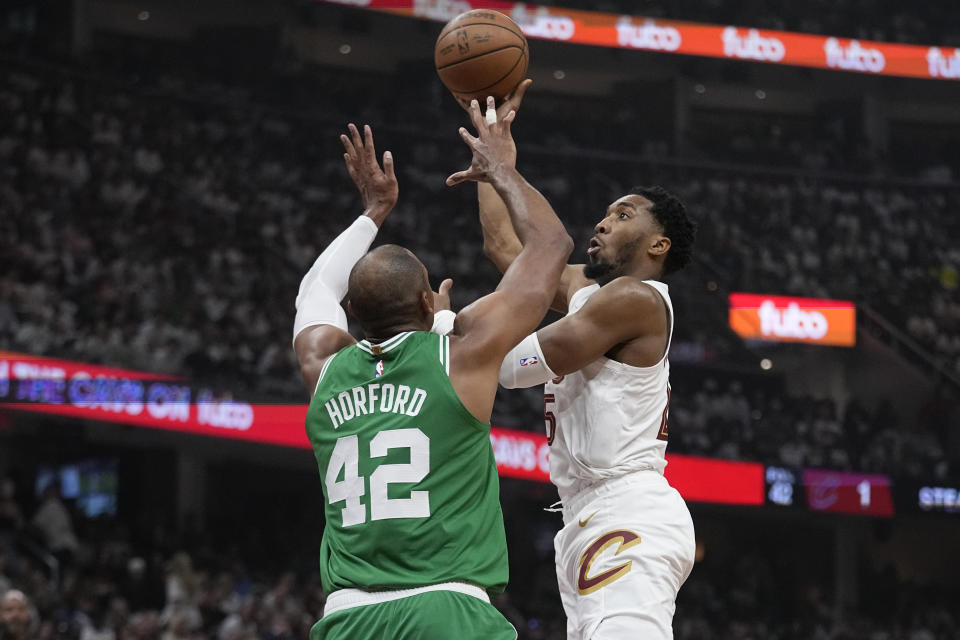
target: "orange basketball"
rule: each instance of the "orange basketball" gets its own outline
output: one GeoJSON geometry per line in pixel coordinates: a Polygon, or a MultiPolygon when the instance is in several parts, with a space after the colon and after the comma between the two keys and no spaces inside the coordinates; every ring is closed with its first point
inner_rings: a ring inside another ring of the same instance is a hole
{"type": "Polygon", "coordinates": [[[471,99],[476,99],[483,105],[488,94],[494,96],[498,103],[511,93],[525,77],[529,60],[527,40],[519,26],[506,15],[493,10],[474,9],[458,16],[445,25],[437,40],[435,48],[435,67],[442,82],[463,105],[468,105],[471,99]]]}

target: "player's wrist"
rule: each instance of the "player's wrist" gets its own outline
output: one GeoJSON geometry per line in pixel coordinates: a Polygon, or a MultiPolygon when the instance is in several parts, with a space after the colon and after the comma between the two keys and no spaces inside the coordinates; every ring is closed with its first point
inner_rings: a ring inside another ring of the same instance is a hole
{"type": "Polygon", "coordinates": [[[489,183],[495,188],[507,186],[518,181],[520,176],[515,167],[501,161],[491,168],[488,172],[489,183]]]}
{"type": "Polygon", "coordinates": [[[379,229],[394,207],[395,203],[375,203],[368,206],[363,212],[362,216],[370,219],[379,229]]]}

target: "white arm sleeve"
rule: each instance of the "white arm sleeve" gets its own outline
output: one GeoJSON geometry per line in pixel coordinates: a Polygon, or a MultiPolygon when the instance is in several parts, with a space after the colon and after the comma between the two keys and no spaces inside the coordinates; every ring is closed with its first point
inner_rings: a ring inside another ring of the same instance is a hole
{"type": "Polygon", "coordinates": [[[499,375],[499,381],[502,387],[510,389],[533,387],[547,382],[557,377],[547,364],[540,346],[537,334],[533,333],[523,340],[512,350],[507,355],[502,364],[499,375]]]}
{"type": "Polygon", "coordinates": [[[367,216],[360,216],[324,250],[301,281],[295,304],[297,310],[294,325],[293,338],[310,326],[329,324],[344,330],[348,328],[346,315],[340,304],[347,292],[349,275],[354,265],[368,250],[378,231],[376,223],[367,216]]]}

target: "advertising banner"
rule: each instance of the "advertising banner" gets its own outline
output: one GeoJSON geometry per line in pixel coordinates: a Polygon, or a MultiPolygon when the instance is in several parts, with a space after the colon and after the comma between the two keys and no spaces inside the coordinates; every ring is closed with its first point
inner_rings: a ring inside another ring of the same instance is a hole
{"type": "Polygon", "coordinates": [[[552,7],[516,2],[475,0],[316,0],[322,2],[344,5],[430,20],[445,22],[470,9],[493,9],[509,15],[521,28],[527,37],[596,46],[732,59],[873,74],[945,80],[960,80],[960,49],[947,47],[887,43],[781,31],[648,18],[552,7]]]}
{"type": "Polygon", "coordinates": [[[853,302],[836,300],[774,296],[740,293],[730,293],[729,322],[731,328],[744,339],[809,343],[813,344],[854,347],[856,340],[856,310],[853,302]]]}
{"type": "MultiPolygon", "coordinates": [[[[304,427],[307,404],[246,403],[210,389],[194,386],[180,379],[134,371],[16,353],[0,352],[0,408],[118,423],[127,425],[309,449],[304,427]]],[[[667,478],[689,501],[729,504],[760,505],[764,499],[763,467],[759,464],[726,461],[679,455],[668,455],[667,478]]],[[[492,427],[490,437],[500,476],[549,482],[549,447],[544,434],[492,427]]]]}

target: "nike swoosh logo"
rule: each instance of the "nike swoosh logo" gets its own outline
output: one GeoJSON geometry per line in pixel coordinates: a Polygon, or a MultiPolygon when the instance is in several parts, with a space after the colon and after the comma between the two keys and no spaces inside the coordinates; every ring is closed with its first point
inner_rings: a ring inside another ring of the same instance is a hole
{"type": "Polygon", "coordinates": [[[599,510],[593,513],[585,519],[579,520],[578,521],[579,526],[581,527],[585,527],[590,520],[591,519],[597,514],[599,510]]]}

